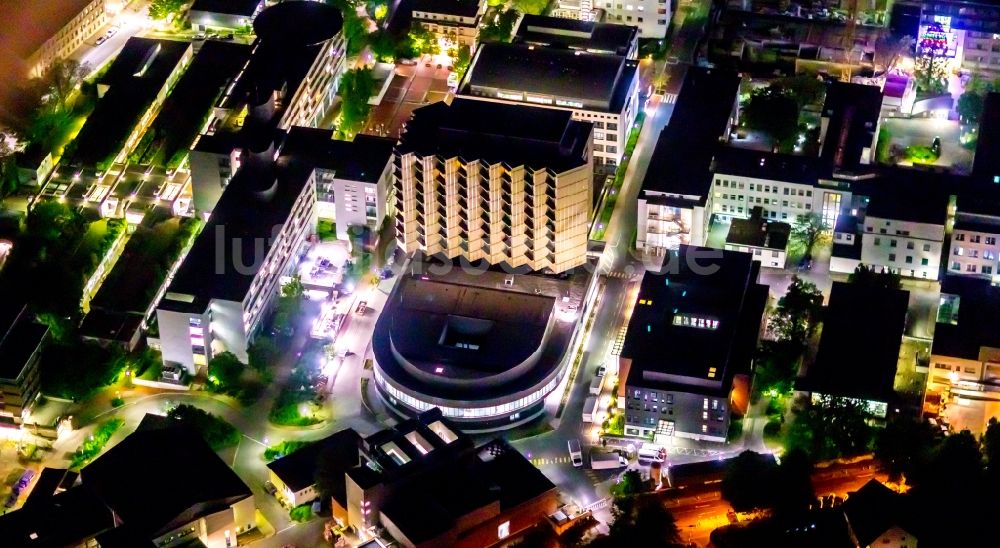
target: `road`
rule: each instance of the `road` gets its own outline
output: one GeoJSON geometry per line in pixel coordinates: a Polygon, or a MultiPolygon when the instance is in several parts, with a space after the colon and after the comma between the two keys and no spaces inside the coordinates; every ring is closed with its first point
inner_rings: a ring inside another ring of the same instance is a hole
{"type": "Polygon", "coordinates": [[[96,71],[117,54],[129,38],[144,33],[151,25],[146,14],[149,0],[133,0],[123,11],[118,14],[112,22],[101,29],[93,36],[88,39],[72,54],[70,58],[88,66],[92,71],[96,71]],[[116,33],[109,39],[98,45],[96,40],[112,28],[117,28],[116,33]]]}

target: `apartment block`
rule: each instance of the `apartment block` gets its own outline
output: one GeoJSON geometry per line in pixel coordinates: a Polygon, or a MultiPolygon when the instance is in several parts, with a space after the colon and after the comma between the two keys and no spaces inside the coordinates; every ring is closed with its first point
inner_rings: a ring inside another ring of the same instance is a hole
{"type": "Polygon", "coordinates": [[[970,276],[993,281],[1000,279],[998,257],[1000,257],[1000,217],[997,213],[997,209],[986,202],[976,199],[968,199],[964,196],[958,196],[958,210],[955,217],[950,246],[950,254],[947,258],[947,275],[970,276]]]}
{"type": "Polygon", "coordinates": [[[156,311],[164,364],[182,367],[192,375],[220,352],[229,351],[245,363],[249,344],[257,334],[283,279],[292,273],[308,236],[315,227],[316,183],[314,173],[281,168],[277,163],[254,159],[241,167],[223,193],[211,216],[175,275],[156,311]]]}
{"type": "Polygon", "coordinates": [[[572,119],[593,123],[593,152],[595,165],[617,166],[621,161],[627,140],[641,106],[638,97],[638,62],[622,55],[592,54],[561,47],[537,47],[531,44],[486,43],[480,47],[460,88],[461,96],[511,104],[520,104],[567,110],[572,113],[572,119]]]}
{"type": "Polygon", "coordinates": [[[298,127],[292,127],[280,148],[280,154],[289,162],[298,164],[315,171],[317,198],[316,205],[318,218],[336,221],[338,239],[348,239],[348,229],[353,226],[364,227],[377,232],[387,218],[394,215],[394,197],[391,176],[391,169],[395,139],[360,134],[352,141],[333,140],[333,130],[298,127]]]}
{"type": "Polygon", "coordinates": [[[948,196],[922,196],[911,200],[891,199],[883,197],[873,199],[867,210],[863,226],[861,263],[898,273],[902,276],[934,280],[938,279],[948,211],[948,196]]]}
{"type": "Polygon", "coordinates": [[[764,219],[762,209],[754,206],[749,219],[735,219],[731,221],[725,242],[725,249],[731,251],[737,251],[751,254],[754,260],[760,262],[762,266],[774,268],[784,268],[786,260],[786,254],[791,228],[788,223],[768,221],[764,219]]]}
{"type": "Polygon", "coordinates": [[[617,396],[624,405],[626,436],[650,439],[659,444],[668,444],[673,436],[706,441],[725,442],[734,401],[746,401],[747,394],[737,395],[735,386],[749,384],[734,382],[737,377],[747,379],[760,335],[762,318],[768,295],[768,286],[757,283],[761,265],[746,253],[682,245],[678,249],[669,251],[664,264],[659,271],[649,270],[644,274],[633,313],[629,321],[619,362],[620,384],[617,396]]]}
{"type": "Polygon", "coordinates": [[[39,393],[40,380],[38,364],[42,347],[48,336],[48,327],[35,321],[34,315],[23,302],[5,298],[0,304],[0,427],[15,427],[21,425],[39,393]]]}
{"type": "Polygon", "coordinates": [[[192,26],[195,30],[202,31],[213,29],[236,30],[250,26],[257,14],[264,9],[265,0],[195,0],[188,11],[188,16],[192,26]]]}
{"type": "Polygon", "coordinates": [[[472,50],[476,49],[480,21],[486,10],[487,4],[486,0],[416,0],[411,3],[413,24],[419,23],[436,36],[443,44],[443,50],[454,46],[469,46],[472,50]]]}
{"type": "Polygon", "coordinates": [[[606,14],[606,21],[621,24],[634,25],[638,27],[640,36],[645,39],[664,39],[672,17],[672,5],[670,0],[593,0],[593,7],[604,10],[606,14]]]}
{"type": "Polygon", "coordinates": [[[692,66],[687,72],[670,121],[659,136],[637,200],[637,225],[636,248],[647,254],[661,256],[683,244],[704,245],[713,209],[713,185],[712,162],[718,143],[727,141],[738,112],[737,96],[741,79],[738,73],[692,66]]]}
{"type": "Polygon", "coordinates": [[[121,0],[63,0],[54,4],[45,11],[45,17],[40,17],[32,20],[32,32],[26,32],[14,42],[21,42],[18,47],[27,67],[28,76],[33,78],[42,76],[47,69],[58,60],[67,58],[105,26],[109,24],[125,3],[121,0]]]}
{"type": "Polygon", "coordinates": [[[559,272],[584,264],[593,200],[592,124],[573,120],[569,111],[520,106],[457,98],[450,105],[440,102],[415,110],[395,150],[393,172],[396,200],[396,234],[400,245],[408,254],[416,251],[456,258],[559,272]]]}

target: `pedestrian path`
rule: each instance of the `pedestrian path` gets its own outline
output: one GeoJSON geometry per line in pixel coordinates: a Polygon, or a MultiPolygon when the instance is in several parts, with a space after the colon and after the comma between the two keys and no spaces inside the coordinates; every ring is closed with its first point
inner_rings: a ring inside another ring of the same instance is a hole
{"type": "Polygon", "coordinates": [[[538,467],[543,465],[556,464],[568,464],[571,462],[569,456],[560,456],[562,457],[550,458],[533,458],[529,460],[534,466],[538,467]]]}
{"type": "Polygon", "coordinates": [[[678,94],[674,93],[666,93],[663,97],[663,101],[661,101],[665,104],[673,104],[677,101],[678,94]]]}

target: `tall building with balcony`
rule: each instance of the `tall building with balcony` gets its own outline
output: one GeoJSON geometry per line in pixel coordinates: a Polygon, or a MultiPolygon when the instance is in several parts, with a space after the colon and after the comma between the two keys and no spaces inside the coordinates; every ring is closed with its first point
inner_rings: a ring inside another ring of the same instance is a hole
{"type": "Polygon", "coordinates": [[[441,254],[453,259],[460,257],[540,271],[562,272],[585,263],[593,199],[593,162],[591,156],[592,124],[573,120],[569,111],[520,106],[457,98],[449,105],[443,101],[415,110],[394,152],[393,178],[396,197],[396,233],[400,246],[408,253],[441,254]]]}

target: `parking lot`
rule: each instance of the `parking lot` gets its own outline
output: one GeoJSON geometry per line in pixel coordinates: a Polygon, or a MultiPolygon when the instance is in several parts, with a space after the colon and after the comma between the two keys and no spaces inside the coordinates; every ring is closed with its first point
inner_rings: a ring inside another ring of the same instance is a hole
{"type": "Polygon", "coordinates": [[[397,64],[391,84],[380,104],[374,108],[364,133],[397,137],[404,123],[408,120],[413,110],[427,104],[445,100],[449,93],[448,77],[451,72],[448,68],[450,60],[445,56],[435,56],[425,55],[418,60],[416,65],[397,64]]]}

